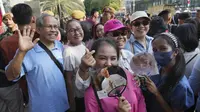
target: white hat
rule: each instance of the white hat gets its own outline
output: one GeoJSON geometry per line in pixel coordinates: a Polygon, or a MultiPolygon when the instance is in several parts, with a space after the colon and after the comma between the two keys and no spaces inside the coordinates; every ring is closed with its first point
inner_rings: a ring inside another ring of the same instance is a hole
{"type": "Polygon", "coordinates": [[[130,18],[131,22],[139,18],[146,18],[150,20],[150,19],[145,11],[137,11],[133,13],[130,18]]]}

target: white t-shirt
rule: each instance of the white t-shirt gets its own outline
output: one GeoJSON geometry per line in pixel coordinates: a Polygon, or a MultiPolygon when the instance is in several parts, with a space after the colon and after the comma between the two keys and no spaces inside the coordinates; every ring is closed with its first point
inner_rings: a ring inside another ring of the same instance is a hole
{"type": "Polygon", "coordinates": [[[84,97],[84,91],[79,91],[76,87],[75,85],[76,73],[79,68],[79,66],[81,63],[81,58],[85,55],[86,49],[86,47],[82,44],[75,46],[71,46],[69,45],[65,47],[67,48],[65,48],[63,53],[64,63],[64,70],[67,71],[72,71],[74,72],[73,77],[73,85],[75,89],[75,97],[82,98],[80,97],[84,97]]]}

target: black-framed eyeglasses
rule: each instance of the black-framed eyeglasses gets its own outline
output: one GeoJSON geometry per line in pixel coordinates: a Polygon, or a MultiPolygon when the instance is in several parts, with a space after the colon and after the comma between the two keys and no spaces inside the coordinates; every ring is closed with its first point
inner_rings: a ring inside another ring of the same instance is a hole
{"type": "Polygon", "coordinates": [[[142,21],[136,21],[132,23],[132,25],[137,27],[141,25],[141,24],[145,26],[149,24],[151,22],[148,20],[144,20],[142,21]]]}

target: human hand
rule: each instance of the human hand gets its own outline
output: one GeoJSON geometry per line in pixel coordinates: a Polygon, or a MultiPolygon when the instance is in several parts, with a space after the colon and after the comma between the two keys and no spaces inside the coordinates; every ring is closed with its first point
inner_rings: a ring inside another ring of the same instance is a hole
{"type": "Polygon", "coordinates": [[[124,98],[126,97],[121,96],[120,98],[119,96],[118,108],[118,112],[130,112],[131,110],[131,106],[129,102],[124,98]]]}
{"type": "Polygon", "coordinates": [[[88,67],[93,67],[96,63],[96,61],[92,55],[96,52],[93,50],[91,52],[87,49],[86,48],[86,53],[85,54],[82,58],[81,61],[80,68],[83,72],[83,70],[86,71],[90,68],[88,67]]]}
{"type": "Polygon", "coordinates": [[[39,38],[38,38],[33,41],[32,40],[34,36],[35,32],[34,28],[32,31],[30,26],[25,26],[23,30],[23,33],[21,34],[20,30],[16,30],[18,31],[19,41],[19,51],[24,52],[26,52],[33,48],[35,45],[39,40],[39,38]]]}
{"type": "Polygon", "coordinates": [[[155,95],[158,95],[159,93],[158,89],[157,88],[153,81],[148,77],[146,77],[147,81],[146,79],[146,83],[145,83],[148,90],[155,95]]]}

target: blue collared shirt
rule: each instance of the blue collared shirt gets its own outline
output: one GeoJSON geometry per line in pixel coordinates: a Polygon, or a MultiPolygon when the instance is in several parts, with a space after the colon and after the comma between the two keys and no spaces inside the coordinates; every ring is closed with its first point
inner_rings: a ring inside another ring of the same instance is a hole
{"type": "MultiPolygon", "coordinates": [[[[23,63],[24,66],[22,66],[21,71],[20,77],[22,77],[26,72],[26,78],[28,86],[29,96],[29,111],[32,112],[65,112],[69,107],[67,94],[64,77],[60,70],[45,51],[45,50],[41,48],[38,44],[36,44],[33,49],[27,52],[27,53],[24,58],[23,63]]],[[[55,46],[51,51],[58,61],[63,64],[63,59],[62,55],[63,47],[61,43],[57,41],[55,41],[55,46]]]]}
{"type": "MultiPolygon", "coordinates": [[[[186,77],[184,76],[176,85],[170,92],[162,94],[162,95],[165,100],[171,107],[172,108],[180,110],[185,110],[189,108],[194,105],[194,95],[192,90],[186,77]]],[[[150,94],[149,95],[145,97],[147,108],[148,112],[163,112],[163,110],[158,102],[158,101],[154,100],[156,99],[154,95],[150,94]]],[[[162,77],[161,75],[154,75],[156,76],[151,76],[152,81],[154,82],[157,87],[157,88],[161,86],[166,80],[166,77],[162,77]]]]}
{"type": "Polygon", "coordinates": [[[152,46],[151,41],[152,43],[153,38],[149,36],[146,35],[146,41],[147,45],[146,46],[146,50],[144,46],[135,39],[133,34],[131,34],[131,36],[128,41],[127,41],[124,49],[126,49],[130,51],[135,55],[142,52],[147,52],[152,54],[153,53],[152,46]]]}

